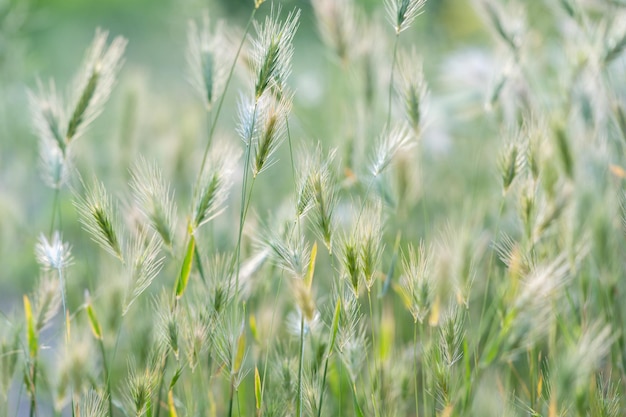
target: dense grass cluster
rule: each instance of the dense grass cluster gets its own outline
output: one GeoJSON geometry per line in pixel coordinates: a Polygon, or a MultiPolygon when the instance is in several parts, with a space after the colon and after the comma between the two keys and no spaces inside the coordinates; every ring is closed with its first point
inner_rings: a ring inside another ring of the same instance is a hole
{"type": "Polygon", "coordinates": [[[180,162],[159,159],[149,152],[99,154],[99,158],[124,169],[125,187],[110,178],[99,178],[79,161],[89,145],[89,126],[102,112],[123,68],[126,39],[98,30],[66,96],[53,83],[40,83],[28,92],[33,131],[39,142],[40,177],[53,191],[49,230],[31,230],[40,274],[35,288],[0,319],[0,415],[107,417],[246,416],[618,416],[626,414],[625,264],[626,246],[626,75],[626,4],[618,0],[546,0],[548,34],[525,19],[524,2],[475,1],[473,5],[492,34],[492,60],[501,63],[491,85],[473,85],[470,64],[449,62],[467,74],[448,77],[452,94],[429,89],[418,40],[406,35],[416,20],[428,18],[425,0],[388,0],[372,15],[365,14],[353,0],[311,0],[312,13],[338,84],[339,111],[322,112],[333,134],[320,127],[306,137],[306,113],[293,104],[299,92],[291,83],[295,39],[302,11],[257,0],[250,2],[250,20],[242,31],[206,15],[189,23],[187,56],[190,85],[197,93],[201,142],[184,151],[176,177],[168,172],[180,162]],[[464,108],[443,103],[465,93],[478,95],[479,106],[464,108]],[[238,96],[235,122],[219,116],[231,97],[238,96]],[[434,137],[459,150],[450,158],[432,143],[434,137]],[[242,79],[240,92],[231,91],[237,76],[242,79]]]}

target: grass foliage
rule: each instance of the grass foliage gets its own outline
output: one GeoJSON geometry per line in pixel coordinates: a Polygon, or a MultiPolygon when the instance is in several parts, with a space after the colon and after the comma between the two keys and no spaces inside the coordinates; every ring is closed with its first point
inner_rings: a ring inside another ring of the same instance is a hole
{"type": "Polygon", "coordinates": [[[28,93],[32,130],[39,143],[40,180],[51,189],[49,229],[28,228],[40,272],[33,289],[10,304],[14,308],[0,317],[0,415],[107,417],[276,416],[618,416],[626,414],[625,268],[626,240],[626,80],[625,76],[626,6],[621,0],[544,0],[543,26],[526,17],[527,2],[478,0],[471,3],[490,36],[490,49],[451,56],[437,77],[429,75],[429,59],[421,40],[411,36],[412,26],[429,17],[430,0],[387,0],[367,12],[354,0],[314,0],[304,9],[258,0],[249,2],[250,21],[241,31],[206,14],[188,23],[187,73],[179,74],[196,94],[197,142],[171,146],[166,154],[130,146],[122,150],[98,146],[98,161],[125,172],[107,176],[82,161],[96,139],[89,134],[122,75],[126,39],[98,30],[65,97],[53,81],[36,83],[28,93]],[[336,91],[312,115],[301,104],[294,58],[311,53],[296,35],[306,19],[314,21],[336,91]],[[491,80],[475,79],[471,53],[491,62],[491,80]]]}

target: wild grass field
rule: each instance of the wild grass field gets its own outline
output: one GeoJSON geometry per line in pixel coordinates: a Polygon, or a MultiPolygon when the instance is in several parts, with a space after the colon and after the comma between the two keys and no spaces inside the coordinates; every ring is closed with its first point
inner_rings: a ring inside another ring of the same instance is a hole
{"type": "Polygon", "coordinates": [[[173,1],[0,0],[0,417],[375,416],[621,416],[626,414],[626,193],[626,2],[619,0],[308,0],[173,1]]]}

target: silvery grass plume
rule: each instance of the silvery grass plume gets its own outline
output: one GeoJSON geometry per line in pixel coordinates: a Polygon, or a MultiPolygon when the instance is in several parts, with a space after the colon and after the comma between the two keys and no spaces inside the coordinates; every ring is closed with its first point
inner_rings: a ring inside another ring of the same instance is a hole
{"type": "Polygon", "coordinates": [[[142,214],[148,219],[150,227],[160,236],[164,244],[169,248],[173,248],[174,240],[175,222],[177,209],[174,197],[174,192],[170,190],[170,186],[164,179],[161,171],[156,163],[150,163],[141,156],[131,170],[131,180],[130,185],[133,191],[135,200],[142,214]]]}
{"type": "Polygon", "coordinates": [[[454,304],[443,316],[441,324],[439,327],[439,348],[444,365],[449,368],[461,360],[463,356],[463,342],[465,338],[465,322],[466,312],[458,304],[454,304]]]}
{"type": "Polygon", "coordinates": [[[291,108],[291,94],[285,93],[278,99],[269,94],[264,94],[252,102],[242,96],[239,105],[239,116],[240,122],[238,131],[246,145],[254,147],[254,158],[252,162],[252,170],[253,178],[273,164],[272,157],[285,138],[287,118],[291,108]]]}
{"type": "Polygon", "coordinates": [[[65,117],[62,101],[56,90],[55,84],[51,81],[47,90],[42,83],[38,81],[38,95],[29,90],[29,99],[35,133],[39,139],[39,162],[42,178],[47,186],[56,189],[60,188],[68,181],[71,170],[71,154],[67,148],[64,135],[62,131],[65,117]]]}
{"type": "Polygon", "coordinates": [[[207,110],[211,110],[216,99],[223,93],[228,75],[228,67],[226,63],[231,61],[226,49],[226,40],[222,31],[222,25],[218,23],[216,31],[211,31],[209,16],[205,13],[200,24],[193,21],[189,21],[187,58],[190,74],[190,82],[202,100],[207,110]]]}
{"type": "Polygon", "coordinates": [[[525,17],[523,11],[519,5],[514,3],[509,4],[510,10],[503,10],[499,4],[492,0],[483,0],[479,3],[482,5],[482,9],[486,15],[486,19],[497,36],[513,53],[517,54],[521,46],[526,29],[525,17]]]}
{"type": "Polygon", "coordinates": [[[315,151],[303,150],[300,157],[300,174],[297,179],[296,216],[299,219],[312,209],[313,213],[313,229],[319,239],[323,241],[330,253],[332,254],[334,232],[335,228],[335,211],[337,203],[336,191],[337,187],[334,163],[336,150],[332,150],[325,156],[319,144],[315,151]]]}
{"type": "Polygon", "coordinates": [[[108,412],[107,407],[107,401],[105,396],[91,389],[82,395],[79,401],[78,413],[76,417],[107,417],[108,412]]]}
{"type": "Polygon", "coordinates": [[[68,242],[63,242],[61,234],[59,231],[55,231],[50,242],[45,235],[41,234],[35,248],[35,252],[37,257],[37,261],[44,270],[56,270],[63,271],[71,264],[73,260],[71,252],[71,247],[68,242]]]}
{"type": "Polygon", "coordinates": [[[390,21],[396,32],[397,35],[408,28],[414,20],[421,12],[421,11],[427,0],[385,0],[385,5],[390,21]]]}
{"type": "Polygon", "coordinates": [[[399,75],[396,87],[397,92],[402,101],[404,114],[415,135],[419,135],[423,129],[424,119],[427,114],[428,106],[428,89],[424,77],[422,65],[422,61],[418,56],[416,51],[413,48],[410,53],[402,51],[398,58],[399,75]]]}
{"type": "Polygon", "coordinates": [[[389,166],[396,155],[407,151],[415,145],[414,138],[406,126],[401,125],[396,127],[388,133],[381,135],[371,158],[370,172],[374,178],[380,176],[389,166]]]}
{"type": "Polygon", "coordinates": [[[333,50],[342,63],[347,63],[354,54],[357,43],[357,16],[353,0],[313,0],[311,3],[316,18],[318,29],[324,42],[333,50]]]}
{"type": "Polygon", "coordinates": [[[233,174],[241,152],[225,142],[217,142],[210,152],[208,160],[207,167],[200,180],[199,187],[194,198],[191,224],[193,232],[210,221],[224,211],[228,195],[233,182],[233,174]]]}
{"type": "Polygon", "coordinates": [[[62,240],[60,232],[56,231],[53,234],[51,243],[42,233],[35,248],[37,260],[43,270],[48,271],[55,270],[58,276],[60,293],[63,307],[63,314],[66,315],[66,300],[65,295],[66,291],[65,278],[65,272],[67,268],[73,261],[70,245],[62,240]]]}
{"type": "MultiPolygon", "coordinates": [[[[505,358],[511,358],[531,347],[547,333],[556,318],[555,310],[555,302],[562,294],[563,290],[572,279],[572,266],[568,261],[568,254],[562,253],[550,262],[534,266],[530,272],[522,277],[519,286],[515,285],[511,287],[513,296],[504,307],[499,335],[493,338],[487,349],[490,361],[499,355],[505,358]]],[[[586,252],[585,246],[577,248],[575,263],[580,262],[586,252]]]]}
{"type": "Polygon", "coordinates": [[[557,357],[557,366],[553,373],[553,388],[557,390],[557,396],[565,398],[572,396],[576,397],[588,388],[590,379],[601,366],[604,359],[610,354],[613,343],[617,340],[617,335],[608,324],[598,321],[589,324],[582,329],[578,340],[568,343],[563,354],[557,357]]]}
{"type": "Polygon", "coordinates": [[[422,323],[429,313],[435,297],[436,285],[435,279],[432,272],[432,257],[434,252],[421,241],[417,250],[410,244],[408,250],[403,257],[403,265],[404,271],[397,289],[406,307],[413,317],[415,323],[422,323]]]}
{"type": "Polygon", "coordinates": [[[310,250],[302,234],[296,233],[291,229],[295,226],[287,225],[282,231],[278,232],[272,230],[267,226],[261,240],[263,246],[270,249],[270,257],[274,263],[289,273],[296,279],[302,279],[306,276],[310,261],[310,250]]]}
{"type": "Polygon", "coordinates": [[[74,204],[78,212],[80,221],[85,229],[91,236],[93,241],[106,251],[123,262],[125,261],[125,243],[122,238],[120,225],[118,219],[117,207],[113,202],[102,183],[96,180],[92,186],[87,189],[84,198],[78,197],[74,204]]]}
{"type": "Polygon", "coordinates": [[[146,233],[140,232],[131,239],[128,250],[126,266],[129,280],[124,302],[123,315],[127,313],[130,307],[136,300],[149,286],[159,273],[163,265],[164,258],[160,256],[161,242],[155,234],[146,235],[146,233]]]}
{"type": "Polygon", "coordinates": [[[293,46],[292,41],[299,24],[300,11],[291,11],[283,22],[279,22],[280,7],[275,8],[272,6],[271,12],[266,18],[263,24],[253,23],[257,35],[251,46],[251,55],[255,77],[255,99],[259,99],[268,88],[278,92],[284,91],[286,81],[291,71],[291,61],[293,53],[293,46]]]}

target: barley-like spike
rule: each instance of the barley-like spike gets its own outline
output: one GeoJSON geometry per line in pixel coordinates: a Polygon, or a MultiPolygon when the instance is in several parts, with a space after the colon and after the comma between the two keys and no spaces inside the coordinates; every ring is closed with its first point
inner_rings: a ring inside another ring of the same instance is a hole
{"type": "Polygon", "coordinates": [[[414,20],[420,14],[422,9],[426,2],[426,0],[385,0],[385,6],[391,23],[397,35],[408,28],[414,20]]]}
{"type": "Polygon", "coordinates": [[[120,236],[119,227],[117,223],[117,214],[116,209],[102,182],[96,181],[91,188],[87,189],[85,197],[75,201],[75,206],[79,214],[80,220],[85,230],[91,235],[92,239],[108,252],[112,255],[124,261],[124,248],[120,236]]]}

